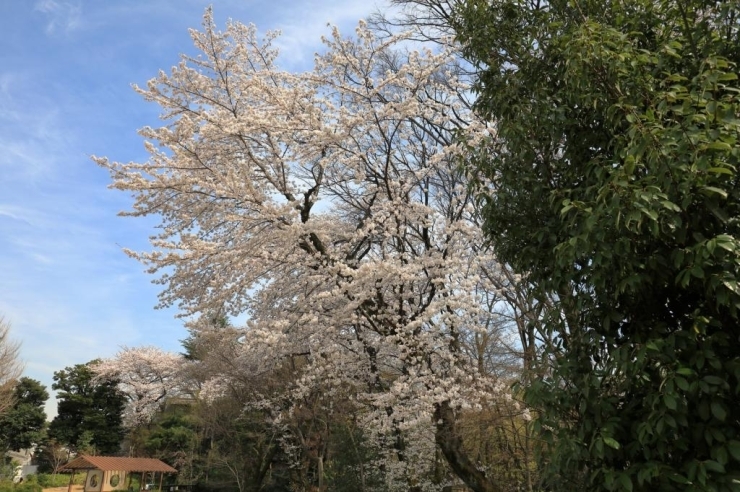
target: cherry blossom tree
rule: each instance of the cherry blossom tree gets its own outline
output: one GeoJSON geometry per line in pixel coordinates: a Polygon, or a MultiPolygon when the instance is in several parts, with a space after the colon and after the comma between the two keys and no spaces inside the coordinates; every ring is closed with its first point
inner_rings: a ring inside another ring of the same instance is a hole
{"type": "Polygon", "coordinates": [[[98,380],[118,380],[118,388],[128,397],[128,404],[124,413],[124,426],[131,427],[149,422],[154,414],[163,406],[167,397],[180,396],[187,392],[190,383],[185,376],[188,364],[181,355],[167,352],[156,347],[146,346],[145,347],[123,348],[112,358],[99,361],[94,364],[93,369],[98,380]]]}
{"type": "Polygon", "coordinates": [[[419,456],[439,446],[452,471],[476,491],[499,490],[494,479],[465,454],[458,422],[461,412],[486,405],[507,391],[501,379],[471,358],[468,341],[498,322],[507,282],[503,267],[484,249],[477,209],[461,164],[466,157],[462,137],[472,146],[489,131],[470,111],[468,84],[462,79],[450,46],[418,47],[405,35],[378,38],[361,22],[354,38],[345,38],[334,28],[312,71],[297,74],[279,70],[273,33],[260,40],[256,28],[231,21],[224,32],[218,31],[208,11],[201,31],[191,31],[200,56],[186,56],[169,74],[162,72],[137,92],[163,109],[164,126],[140,130],[151,158],[145,162],[119,163],[96,157],[96,162],[110,171],[115,189],[132,192],[136,200],[129,216],[158,215],[162,230],[152,239],[153,251],[127,253],[148,265],[163,286],[161,306],[178,306],[184,316],[218,312],[226,316],[248,315],[246,326],[220,332],[225,370],[212,372],[201,393],[216,397],[237,381],[254,380],[250,390],[268,406],[271,395],[260,384],[265,375],[292,364],[291,399],[297,402],[319,389],[328,398],[342,391],[367,410],[365,423],[391,451],[389,457],[406,483],[423,490],[419,456]]]}

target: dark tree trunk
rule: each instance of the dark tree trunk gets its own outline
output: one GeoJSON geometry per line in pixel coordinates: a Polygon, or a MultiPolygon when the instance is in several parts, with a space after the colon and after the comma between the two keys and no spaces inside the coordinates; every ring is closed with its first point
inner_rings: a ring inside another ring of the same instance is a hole
{"type": "Polygon", "coordinates": [[[502,489],[494,484],[484,471],[479,470],[475,463],[468,458],[463,446],[463,440],[458,427],[455,412],[447,400],[435,405],[435,419],[436,425],[435,440],[453,471],[469,487],[476,492],[502,492],[502,489]]]}

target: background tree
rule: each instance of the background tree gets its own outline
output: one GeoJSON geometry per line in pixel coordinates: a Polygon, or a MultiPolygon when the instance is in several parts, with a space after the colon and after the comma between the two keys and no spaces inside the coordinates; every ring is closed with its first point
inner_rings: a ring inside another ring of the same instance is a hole
{"type": "Polygon", "coordinates": [[[58,408],[57,415],[50,423],[48,433],[51,438],[73,449],[83,446],[89,451],[93,450],[100,454],[116,453],[120,447],[123,435],[122,417],[126,402],[126,396],[117,389],[117,380],[96,380],[93,368],[95,361],[84,364],[79,364],[54,373],[54,381],[52,388],[57,391],[58,408]]]}
{"type": "Polygon", "coordinates": [[[13,450],[30,449],[34,444],[38,444],[43,440],[46,423],[46,417],[44,406],[49,396],[45,387],[40,382],[23,376],[16,384],[13,393],[13,404],[0,418],[0,450],[13,450]]]}
{"type": "Polygon", "coordinates": [[[58,473],[60,467],[66,463],[70,457],[70,450],[66,447],[55,440],[47,438],[41,442],[34,455],[39,466],[40,473],[50,473],[54,475],[58,473]]]}
{"type": "Polygon", "coordinates": [[[737,75],[740,51],[738,2],[629,0],[625,2],[569,1],[470,0],[457,11],[457,30],[468,55],[480,68],[478,110],[497,128],[488,145],[469,147],[490,181],[483,183],[487,235],[499,256],[532,284],[554,343],[542,345],[541,372],[545,377],[531,386],[527,399],[539,412],[535,425],[546,443],[543,455],[550,465],[546,486],[566,490],[736,490],[740,473],[740,416],[736,402],[740,396],[740,284],[740,191],[737,168],[740,158],[740,92],[737,75]]]}
{"type": "Polygon", "coordinates": [[[19,358],[20,344],[13,341],[10,337],[10,323],[0,316],[0,416],[11,407],[13,403],[13,389],[18,379],[22,373],[23,367],[19,358]]]}
{"type": "Polygon", "coordinates": [[[187,365],[183,356],[167,352],[155,347],[122,348],[114,358],[98,361],[93,367],[95,382],[116,381],[118,389],[127,397],[128,401],[124,415],[124,426],[131,427],[149,422],[158,410],[164,407],[168,398],[180,396],[188,392],[188,382],[185,376],[187,365]]]}
{"type": "MultiPolygon", "coordinates": [[[[169,405],[166,410],[162,411],[150,425],[142,449],[149,455],[162,460],[178,469],[178,474],[184,475],[177,478],[185,483],[195,483],[199,480],[198,474],[201,470],[197,458],[199,457],[203,440],[202,428],[195,410],[195,406],[191,405],[169,405]]],[[[234,439],[235,435],[231,435],[227,440],[234,439]]]]}

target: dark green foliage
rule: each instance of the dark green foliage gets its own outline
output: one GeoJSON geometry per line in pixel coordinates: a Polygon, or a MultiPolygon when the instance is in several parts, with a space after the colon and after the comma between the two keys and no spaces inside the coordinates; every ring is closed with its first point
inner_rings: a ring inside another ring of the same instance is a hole
{"type": "Polygon", "coordinates": [[[58,391],[58,414],[51,422],[48,432],[49,436],[61,443],[74,448],[88,448],[83,451],[101,454],[116,453],[119,449],[123,435],[122,414],[125,404],[125,397],[117,388],[117,382],[109,380],[101,381],[94,380],[94,374],[90,367],[95,361],[85,364],[79,364],[54,373],[53,389],[58,391]]]}
{"type": "Polygon", "coordinates": [[[279,482],[283,471],[279,458],[279,437],[274,429],[268,424],[264,413],[244,410],[244,404],[229,398],[223,398],[201,408],[201,420],[204,438],[202,460],[201,466],[206,468],[201,481],[211,485],[219,485],[224,488],[242,483],[242,490],[252,491],[263,490],[277,479],[279,482]]]}
{"type": "Polygon", "coordinates": [[[174,462],[178,461],[178,455],[186,452],[191,449],[196,445],[198,437],[196,432],[197,428],[190,417],[183,415],[169,415],[161,419],[157,426],[151,433],[146,443],[146,447],[148,451],[155,454],[168,462],[174,462]]]}
{"type": "Polygon", "coordinates": [[[46,425],[46,415],[44,409],[44,405],[49,396],[45,387],[40,382],[23,376],[14,387],[13,393],[14,403],[7,412],[0,417],[0,451],[28,449],[34,444],[41,443],[46,425]]]}
{"type": "Polygon", "coordinates": [[[540,369],[544,377],[527,391],[530,404],[541,412],[535,424],[547,444],[548,487],[569,490],[739,490],[740,484],[740,389],[740,191],[737,168],[740,158],[740,92],[737,74],[740,61],[739,2],[629,0],[625,2],[473,0],[460,13],[458,31],[481,70],[479,109],[496,124],[497,135],[489,149],[473,149],[495,189],[485,195],[486,230],[497,253],[536,286],[540,300],[557,299],[544,317],[556,343],[545,346],[540,369]]]}
{"type": "Polygon", "coordinates": [[[155,418],[153,422],[144,428],[138,429],[141,446],[146,455],[160,459],[178,469],[178,483],[193,484],[201,470],[201,459],[199,455],[202,447],[203,438],[195,407],[191,405],[169,405],[159,414],[155,418]]]}
{"type": "Polygon", "coordinates": [[[340,417],[335,417],[331,430],[328,453],[328,459],[325,468],[327,490],[341,492],[369,490],[382,490],[384,486],[381,475],[373,463],[379,457],[368,445],[361,429],[354,422],[340,417]]]}

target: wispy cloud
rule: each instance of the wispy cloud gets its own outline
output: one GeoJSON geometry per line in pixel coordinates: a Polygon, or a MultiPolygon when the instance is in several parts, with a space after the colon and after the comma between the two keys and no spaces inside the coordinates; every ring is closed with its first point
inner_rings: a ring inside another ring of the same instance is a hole
{"type": "Polygon", "coordinates": [[[48,20],[45,28],[46,34],[52,34],[60,30],[67,33],[80,28],[82,25],[82,8],[81,3],[60,2],[55,0],[41,0],[35,3],[34,10],[47,14],[48,20]]]}
{"type": "Polygon", "coordinates": [[[16,206],[4,204],[0,203],[0,217],[4,217],[8,218],[25,223],[29,225],[32,224],[27,216],[26,217],[25,211],[16,206]]]}
{"type": "Polygon", "coordinates": [[[0,147],[4,150],[0,155],[0,167],[7,180],[12,176],[49,177],[59,158],[64,158],[69,150],[70,139],[59,113],[58,103],[47,96],[31,74],[19,72],[0,74],[0,147]],[[56,152],[48,152],[53,148],[56,152]]]}
{"type": "Polygon", "coordinates": [[[372,0],[348,0],[341,2],[330,0],[291,3],[282,9],[274,9],[281,14],[272,17],[271,25],[258,25],[259,28],[280,29],[281,35],[276,41],[276,45],[280,50],[280,58],[283,68],[291,70],[309,69],[313,64],[313,57],[315,52],[324,50],[320,38],[330,35],[330,26],[337,26],[344,35],[353,34],[358,21],[366,18],[378,8],[379,3],[372,0]]]}

